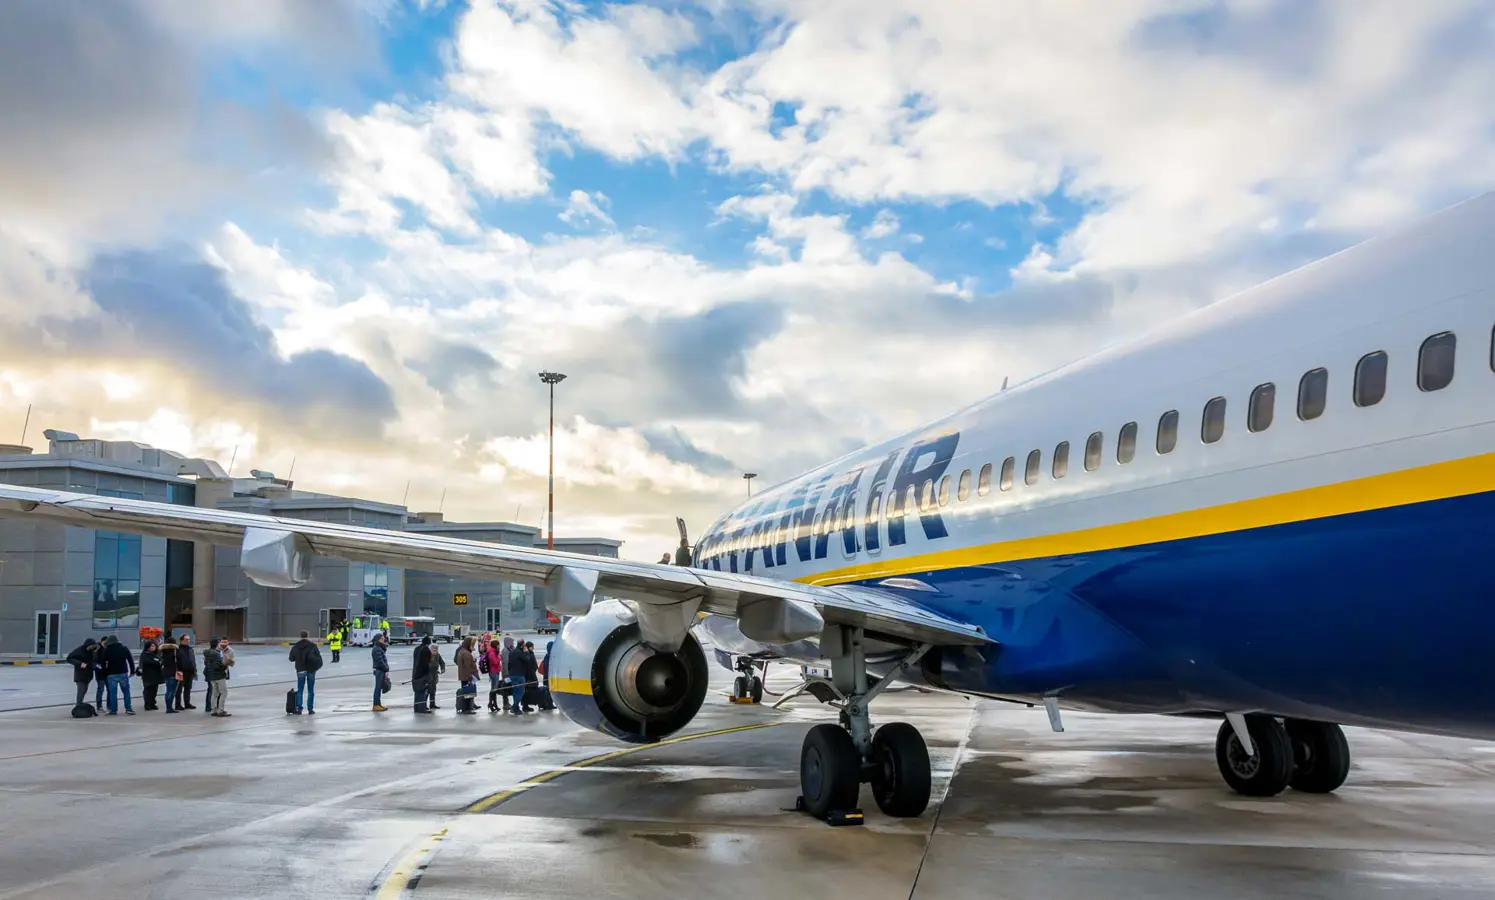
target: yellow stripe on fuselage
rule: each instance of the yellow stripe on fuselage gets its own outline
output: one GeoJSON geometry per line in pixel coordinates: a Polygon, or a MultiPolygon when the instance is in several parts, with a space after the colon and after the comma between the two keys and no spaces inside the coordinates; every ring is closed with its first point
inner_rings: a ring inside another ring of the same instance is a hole
{"type": "Polygon", "coordinates": [[[820,585],[835,584],[923,572],[1023,560],[1057,557],[1233,532],[1468,495],[1495,490],[1495,453],[1492,453],[1200,509],[1069,532],[954,549],[836,569],[797,579],[804,583],[820,585]]]}
{"type": "Polygon", "coordinates": [[[593,693],[590,680],[581,678],[570,678],[552,677],[549,681],[549,687],[551,691],[557,691],[563,693],[589,696],[593,693]]]}

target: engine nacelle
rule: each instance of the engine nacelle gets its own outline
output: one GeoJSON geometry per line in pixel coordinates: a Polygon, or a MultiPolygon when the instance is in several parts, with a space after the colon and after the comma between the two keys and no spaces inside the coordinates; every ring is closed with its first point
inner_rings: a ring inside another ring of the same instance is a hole
{"type": "Polygon", "coordinates": [[[551,650],[548,673],[552,699],[571,721],[631,743],[650,743],[666,737],[686,726],[702,707],[708,688],[708,670],[705,654],[693,634],[688,634],[678,653],[661,653],[644,645],[635,613],[624,604],[613,599],[596,602],[587,614],[567,621],[551,650]]]}

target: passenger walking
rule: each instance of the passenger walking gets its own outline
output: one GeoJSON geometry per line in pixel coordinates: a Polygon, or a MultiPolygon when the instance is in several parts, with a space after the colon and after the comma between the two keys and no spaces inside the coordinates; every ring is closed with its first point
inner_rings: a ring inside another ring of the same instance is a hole
{"type": "Polygon", "coordinates": [[[107,676],[108,715],[118,715],[118,693],[122,693],[126,715],[134,715],[131,694],[130,678],[138,673],[134,656],[127,647],[116,638],[111,636],[106,638],[107,644],[104,655],[107,676]]]}
{"type": "Polygon", "coordinates": [[[289,659],[295,666],[297,684],[294,714],[301,715],[304,711],[310,715],[315,715],[314,700],[316,673],[324,665],[319,648],[310,640],[308,631],[301,631],[301,638],[290,650],[289,659]]]}
{"type": "Polygon", "coordinates": [[[504,679],[502,667],[502,654],[498,639],[491,639],[483,649],[483,658],[482,662],[488,675],[490,687],[488,708],[490,712],[499,712],[498,698],[502,693],[503,701],[503,711],[507,711],[509,702],[508,694],[504,689],[504,679]]]}
{"type": "Polygon", "coordinates": [[[526,699],[525,712],[532,712],[541,699],[541,693],[538,689],[538,662],[533,651],[533,643],[526,640],[523,644],[522,656],[526,687],[526,699]]]}
{"type": "Polygon", "coordinates": [[[108,676],[107,664],[105,658],[107,646],[111,638],[107,636],[101,639],[95,650],[94,676],[96,681],[95,700],[96,712],[102,713],[107,692],[108,676]]]}
{"type": "Polygon", "coordinates": [[[432,710],[440,708],[436,701],[438,683],[440,675],[445,673],[446,663],[437,644],[431,643],[430,648],[432,659],[429,673],[428,686],[429,705],[432,710]]]}
{"type": "Polygon", "coordinates": [[[176,704],[181,675],[178,668],[178,646],[169,639],[160,647],[160,654],[163,682],[165,689],[165,713],[170,714],[177,712],[176,704]]]}
{"type": "Polygon", "coordinates": [[[525,672],[522,648],[514,646],[511,638],[505,638],[504,669],[508,675],[512,696],[513,705],[512,710],[514,715],[521,715],[526,711],[523,707],[525,672]]]}
{"type": "Polygon", "coordinates": [[[91,636],[78,648],[71,652],[66,661],[72,666],[76,695],[75,705],[84,705],[89,686],[94,680],[94,669],[97,660],[98,642],[91,636]]]}
{"type": "Polygon", "coordinates": [[[203,651],[203,672],[208,684],[207,714],[216,717],[228,717],[232,715],[224,710],[226,698],[228,669],[224,653],[220,648],[220,639],[215,637],[210,639],[208,648],[203,651]]]}
{"type": "MultiPolygon", "coordinates": [[[[340,652],[342,648],[343,637],[340,629],[334,628],[329,633],[327,637],[328,646],[332,656],[332,662],[336,663],[340,661],[340,652]]],[[[303,639],[307,634],[303,632],[303,639]]]]}
{"type": "Polygon", "coordinates": [[[177,670],[180,676],[180,683],[176,697],[176,710],[197,709],[191,702],[192,687],[198,673],[197,659],[192,646],[193,640],[191,634],[184,634],[178,639],[177,660],[177,670]]]}
{"type": "Polygon", "coordinates": [[[425,636],[415,649],[412,661],[412,678],[411,683],[414,696],[414,711],[419,714],[430,713],[432,704],[428,704],[433,663],[433,655],[429,636],[425,636]]]}
{"type": "Polygon", "coordinates": [[[147,642],[140,655],[138,667],[143,687],[145,712],[158,710],[157,697],[160,686],[164,680],[162,656],[159,643],[152,639],[147,642]]]}
{"type": "Polygon", "coordinates": [[[372,648],[372,660],[374,677],[373,712],[383,712],[388,710],[382,704],[382,696],[386,679],[390,670],[387,658],[387,642],[382,634],[374,638],[372,648]]]}
{"type": "Polygon", "coordinates": [[[476,640],[470,636],[464,638],[455,656],[459,681],[458,701],[456,705],[458,714],[476,714],[475,696],[479,670],[474,651],[476,640]]]}

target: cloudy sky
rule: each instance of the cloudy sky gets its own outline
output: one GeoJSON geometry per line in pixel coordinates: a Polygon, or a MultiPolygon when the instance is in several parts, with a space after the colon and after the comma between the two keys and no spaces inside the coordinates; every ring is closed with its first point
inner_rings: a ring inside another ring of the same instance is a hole
{"type": "Polygon", "coordinates": [[[760,472],[760,486],[958,406],[1361,239],[1495,187],[1495,3],[1490,0],[673,0],[621,5],[557,0],[118,0],[108,3],[0,2],[0,442],[17,440],[30,403],[32,444],[44,426],[148,443],[285,474],[294,458],[297,486],[375,498],[430,510],[445,492],[449,517],[541,523],[545,497],[545,368],[569,374],[557,393],[557,531],[623,537],[629,558],[657,559],[681,514],[699,530],[744,494],[742,471],[760,472]]]}

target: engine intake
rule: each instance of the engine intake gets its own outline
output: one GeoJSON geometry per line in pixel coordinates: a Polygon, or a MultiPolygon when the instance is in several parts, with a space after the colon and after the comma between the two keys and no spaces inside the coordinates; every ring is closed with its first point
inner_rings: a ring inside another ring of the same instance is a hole
{"type": "Polygon", "coordinates": [[[678,653],[661,652],[645,645],[634,612],[617,600],[596,602],[587,614],[567,621],[551,652],[548,674],[553,700],[565,715],[578,724],[635,744],[655,742],[685,727],[702,708],[707,690],[708,672],[705,654],[693,634],[687,636],[678,653]]]}

